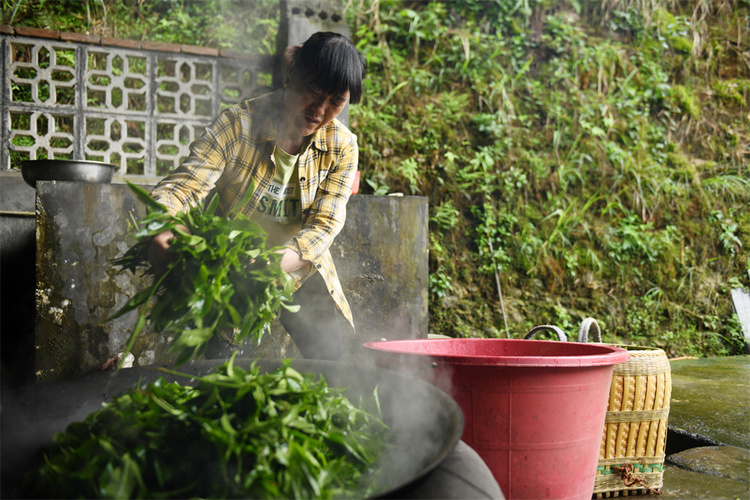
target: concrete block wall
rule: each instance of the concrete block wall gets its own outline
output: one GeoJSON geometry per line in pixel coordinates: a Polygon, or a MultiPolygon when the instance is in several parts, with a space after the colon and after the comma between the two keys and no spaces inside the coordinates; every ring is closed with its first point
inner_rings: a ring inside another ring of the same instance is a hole
{"type": "MultiPolygon", "coordinates": [[[[104,321],[144,286],[144,278],[120,271],[110,263],[134,242],[128,222],[131,216],[140,217],[145,210],[125,184],[106,185],[50,181],[37,183],[36,305],[34,355],[36,380],[59,379],[98,370],[103,362],[122,351],[136,320],[136,311],[110,322],[104,321]]],[[[352,360],[364,359],[361,344],[372,340],[427,337],[427,289],[428,199],[421,197],[388,197],[355,195],[349,201],[346,226],[332,247],[332,254],[354,315],[356,331],[347,336],[347,347],[352,360]]],[[[242,353],[242,357],[300,357],[293,343],[277,321],[258,347],[250,344],[242,353]]],[[[132,351],[139,366],[173,362],[173,356],[167,352],[171,341],[159,332],[144,331],[132,351]]]]}

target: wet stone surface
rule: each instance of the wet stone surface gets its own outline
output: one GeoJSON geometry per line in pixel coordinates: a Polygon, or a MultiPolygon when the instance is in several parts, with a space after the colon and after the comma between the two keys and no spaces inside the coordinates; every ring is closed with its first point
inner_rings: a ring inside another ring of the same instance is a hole
{"type": "Polygon", "coordinates": [[[722,500],[739,500],[750,498],[750,483],[735,480],[686,470],[668,464],[665,468],[664,477],[664,487],[660,496],[652,498],[663,500],[672,499],[684,499],[697,500],[701,499],[722,500]]]}
{"type": "Polygon", "coordinates": [[[669,462],[685,470],[741,481],[747,482],[750,474],[750,450],[731,446],[711,446],[694,448],[669,456],[669,462]]]}
{"type": "Polygon", "coordinates": [[[681,360],[671,361],[671,372],[673,388],[669,419],[669,427],[676,432],[692,436],[706,443],[730,445],[750,449],[750,356],[735,356],[733,357],[681,360]]]}
{"type": "Polygon", "coordinates": [[[676,360],[671,362],[673,388],[669,418],[670,433],[667,440],[667,454],[663,482],[662,499],[697,499],[730,500],[750,498],[750,389],[750,356],[735,357],[683,360],[676,360]]]}

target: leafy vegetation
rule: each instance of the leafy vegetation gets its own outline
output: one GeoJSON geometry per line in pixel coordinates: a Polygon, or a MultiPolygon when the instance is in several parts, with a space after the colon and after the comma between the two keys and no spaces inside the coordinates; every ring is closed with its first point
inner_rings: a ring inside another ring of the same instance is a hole
{"type": "Polygon", "coordinates": [[[326,381],[313,374],[300,374],[286,362],[280,369],[262,374],[256,365],[245,371],[230,360],[210,374],[197,378],[197,387],[159,379],[143,387],[130,389],[81,422],[72,423],[45,451],[44,462],[27,476],[22,497],[39,498],[369,498],[377,487],[373,466],[380,454],[387,428],[380,413],[376,391],[369,399],[353,403],[340,389],[329,387],[326,381]]]}
{"type": "Polygon", "coordinates": [[[584,317],[595,316],[603,326],[606,341],[662,346],[671,356],[741,353],[742,335],[732,307],[729,289],[749,284],[746,248],[750,245],[750,218],[746,209],[750,197],[748,93],[750,50],[744,31],[750,15],[747,2],[506,1],[416,2],[381,0],[377,3],[361,1],[349,16],[359,48],[367,55],[370,74],[366,104],[352,110],[353,127],[360,135],[364,176],[371,190],[428,196],[430,201],[430,327],[433,332],[459,337],[505,337],[504,319],[516,338],[538,323],[553,323],[574,334],[584,317]],[[495,284],[494,271],[499,273],[504,303],[495,284]]]}
{"type": "Polygon", "coordinates": [[[154,278],[109,319],[114,319],[139,308],[139,315],[121,359],[125,359],[147,322],[160,334],[173,337],[169,351],[177,353],[176,366],[205,353],[212,338],[221,336],[229,343],[238,344],[248,337],[261,341],[264,330],[276,317],[282,307],[296,311],[300,306],[291,305],[294,283],[291,277],[280,269],[281,255],[274,248],[266,248],[266,232],[256,223],[239,213],[229,218],[214,214],[220,200],[216,194],[207,206],[197,205],[188,211],[172,215],[140,187],[130,184],[131,189],[147,209],[147,215],[137,222],[136,243],[113,263],[134,274],[142,269],[154,278]],[[168,229],[175,235],[168,249],[173,258],[161,269],[148,257],[153,238],[168,229]]]}
{"type": "Polygon", "coordinates": [[[3,5],[2,24],[43,28],[118,38],[154,41],[169,43],[204,45],[217,48],[227,48],[244,52],[270,54],[275,52],[275,38],[279,23],[279,0],[273,0],[33,0],[1,0],[3,5]]]}
{"type": "MultiPolygon", "coordinates": [[[[750,107],[750,51],[747,34],[750,7],[746,0],[635,2],[631,0],[467,0],[459,1],[351,0],[346,11],[353,38],[367,58],[369,74],[364,102],[350,110],[351,125],[359,136],[365,194],[402,193],[430,198],[430,260],[429,299],[431,332],[458,337],[504,337],[506,320],[512,337],[520,337],[535,324],[551,323],[574,332],[584,317],[596,317],[603,329],[605,341],[661,346],[672,356],[737,354],[743,350],[742,333],[731,304],[730,288],[750,286],[747,249],[750,244],[750,107]],[[503,301],[494,278],[497,270],[503,301]]],[[[211,21],[196,17],[192,30],[171,32],[184,43],[218,44],[195,27],[211,21]]],[[[175,12],[189,8],[189,2],[153,2],[153,8],[170,4],[175,12]]],[[[153,26],[167,21],[167,13],[148,18],[153,26]]],[[[245,50],[247,42],[238,39],[234,48],[245,50]]],[[[272,29],[264,46],[272,46],[272,29]]],[[[156,32],[141,35],[158,39],[156,32]]]]}

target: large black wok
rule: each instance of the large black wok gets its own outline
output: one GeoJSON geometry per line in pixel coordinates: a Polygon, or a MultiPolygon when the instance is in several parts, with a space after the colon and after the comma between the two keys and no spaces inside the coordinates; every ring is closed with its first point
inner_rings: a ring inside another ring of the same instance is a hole
{"type": "Polygon", "coordinates": [[[41,159],[20,162],[23,180],[32,187],[36,186],[37,181],[51,180],[94,183],[110,183],[117,166],[110,164],[85,160],[41,159]]]}
{"type": "MultiPolygon", "coordinates": [[[[389,437],[397,446],[383,458],[380,496],[389,496],[425,475],[439,465],[460,439],[464,423],[460,407],[445,393],[434,386],[394,371],[315,360],[294,360],[291,366],[303,373],[317,373],[323,375],[331,387],[346,387],[348,397],[369,396],[377,385],[384,418],[389,427],[389,437]]],[[[51,442],[55,432],[62,431],[72,422],[80,421],[117,395],[137,385],[139,380],[143,386],[159,377],[189,383],[187,379],[164,374],[155,367],[142,367],[115,371],[101,372],[61,382],[44,383],[13,392],[3,391],[1,428],[2,442],[2,497],[7,498],[42,446],[51,442]]],[[[198,375],[208,373],[224,361],[212,360],[185,363],[177,371],[198,375]]],[[[259,360],[262,371],[273,371],[281,366],[281,360],[259,360]]],[[[250,360],[236,360],[235,364],[247,369],[250,360]]]]}

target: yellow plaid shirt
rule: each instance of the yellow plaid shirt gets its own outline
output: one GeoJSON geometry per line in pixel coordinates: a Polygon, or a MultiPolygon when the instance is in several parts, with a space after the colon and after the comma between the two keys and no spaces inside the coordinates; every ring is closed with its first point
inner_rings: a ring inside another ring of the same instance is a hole
{"type": "MultiPolygon", "coordinates": [[[[273,178],[275,171],[274,149],[276,145],[276,128],[283,105],[284,91],[282,90],[254,99],[247,100],[223,111],[201,137],[190,146],[190,155],[176,170],[157,184],[152,193],[154,198],[174,213],[185,210],[204,201],[214,188],[220,197],[218,212],[226,214],[240,201],[251,186],[255,190],[249,202],[238,210],[246,215],[252,214],[273,178]]],[[[305,260],[312,262],[312,268],[291,272],[297,289],[314,272],[320,272],[337,306],[353,327],[351,311],[341,286],[329,249],[334,239],[345,223],[347,202],[351,194],[358,158],[357,137],[336,119],[314,134],[303,147],[298,161],[302,215],[302,229],[286,244],[305,260]]]]}

